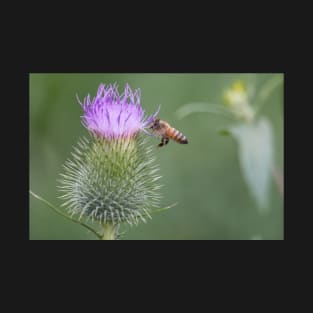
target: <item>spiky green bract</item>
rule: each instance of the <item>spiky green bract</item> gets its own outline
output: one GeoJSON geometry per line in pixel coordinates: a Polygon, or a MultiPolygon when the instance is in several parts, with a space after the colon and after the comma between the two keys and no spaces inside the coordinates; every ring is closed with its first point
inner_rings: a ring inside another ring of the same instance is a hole
{"type": "Polygon", "coordinates": [[[64,166],[65,171],[62,175],[61,186],[58,187],[63,193],[62,198],[67,200],[63,204],[71,214],[76,214],[80,217],[88,217],[102,224],[109,223],[116,225],[122,222],[127,222],[130,224],[137,224],[140,220],[145,221],[145,217],[150,217],[149,210],[158,206],[160,196],[158,191],[160,188],[158,181],[160,177],[157,173],[159,169],[152,154],[152,147],[147,147],[146,139],[141,136],[137,136],[129,138],[120,138],[116,140],[109,141],[95,138],[91,140],[84,138],[78,143],[78,147],[72,155],[72,159],[68,160],[64,166]]]}

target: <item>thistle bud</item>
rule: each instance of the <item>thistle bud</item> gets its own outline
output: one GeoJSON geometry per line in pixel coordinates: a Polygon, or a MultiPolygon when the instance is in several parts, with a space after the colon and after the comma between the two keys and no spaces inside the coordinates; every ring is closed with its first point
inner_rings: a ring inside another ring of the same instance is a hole
{"type": "Polygon", "coordinates": [[[101,84],[95,97],[91,99],[89,95],[80,103],[83,110],[82,123],[91,134],[90,139],[84,138],[79,141],[77,146],[72,154],[72,158],[65,163],[60,188],[63,194],[62,198],[66,199],[63,204],[70,214],[91,218],[107,228],[108,225],[115,226],[123,222],[136,225],[140,220],[145,221],[146,217],[150,217],[149,211],[153,208],[158,206],[160,198],[158,181],[160,177],[157,173],[158,167],[152,154],[152,149],[147,145],[144,133],[146,128],[156,116],[158,112],[147,118],[144,117],[144,111],[140,103],[140,89],[133,92],[127,84],[124,91],[120,95],[116,85],[105,86],[101,84]]]}
{"type": "Polygon", "coordinates": [[[246,87],[241,81],[237,81],[230,86],[232,87],[224,91],[223,98],[225,105],[230,111],[237,119],[242,120],[246,122],[250,122],[255,118],[255,113],[253,109],[249,103],[248,94],[246,87]]]}

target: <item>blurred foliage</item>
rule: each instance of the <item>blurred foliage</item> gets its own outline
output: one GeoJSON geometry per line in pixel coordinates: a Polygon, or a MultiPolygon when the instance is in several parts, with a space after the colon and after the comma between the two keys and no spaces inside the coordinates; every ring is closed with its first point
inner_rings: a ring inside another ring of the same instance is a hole
{"type": "Polygon", "coordinates": [[[232,135],[236,140],[238,144],[238,156],[243,177],[246,181],[248,187],[258,206],[261,213],[268,209],[269,199],[269,192],[272,174],[275,179],[279,191],[283,196],[283,173],[276,167],[274,159],[274,137],[270,121],[265,117],[258,114],[261,108],[269,98],[275,89],[283,83],[283,75],[277,74],[267,80],[261,87],[256,90],[255,84],[250,83],[249,88],[241,81],[236,81],[228,88],[223,93],[223,108],[222,104],[204,103],[188,103],[179,108],[176,114],[178,118],[183,118],[195,113],[200,113],[219,114],[233,120],[235,124],[220,128],[218,132],[221,135],[232,135]]]}
{"type": "Polygon", "coordinates": [[[238,142],[238,146],[239,160],[243,175],[248,185],[253,196],[254,196],[259,209],[262,212],[268,208],[269,194],[272,170],[274,165],[273,162],[274,155],[273,154],[273,139],[271,126],[269,122],[266,118],[263,117],[253,124],[243,124],[231,126],[230,131],[238,142]]]}
{"type": "MultiPolygon", "coordinates": [[[[224,90],[235,81],[240,80],[248,86],[251,93],[270,80],[277,82],[277,74],[30,74],[30,187],[33,191],[57,206],[62,202],[57,197],[56,181],[64,163],[80,137],[87,134],[80,120],[82,112],[75,95],[82,98],[88,94],[94,95],[100,83],[118,83],[121,89],[128,82],[132,88],[141,88],[142,104],[147,114],[152,114],[161,103],[160,117],[185,134],[189,141],[189,145],[181,145],[171,142],[165,147],[157,149],[158,139],[151,137],[151,144],[155,146],[155,153],[161,168],[163,188],[163,206],[177,202],[177,206],[155,215],[147,224],[141,224],[137,227],[128,227],[123,239],[283,239],[283,202],[273,182],[269,196],[269,209],[264,215],[255,209],[256,205],[249,193],[240,171],[235,140],[230,137],[219,136],[217,132],[225,123],[225,118],[221,115],[195,114],[179,120],[174,113],[185,103],[221,102],[224,90]]],[[[58,215],[36,199],[30,196],[30,239],[95,239],[95,236],[79,225],[73,223],[58,215]]],[[[283,171],[283,85],[279,84],[266,101],[262,103],[264,96],[260,96],[258,109],[266,116],[272,125],[275,142],[274,152],[276,165],[283,171]]],[[[274,86],[268,83],[268,90],[274,86]]]]}

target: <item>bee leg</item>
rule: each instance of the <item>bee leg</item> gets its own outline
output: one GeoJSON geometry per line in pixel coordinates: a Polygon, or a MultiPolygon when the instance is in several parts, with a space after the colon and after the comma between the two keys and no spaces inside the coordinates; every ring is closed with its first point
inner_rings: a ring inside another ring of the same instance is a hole
{"type": "Polygon", "coordinates": [[[169,141],[169,138],[165,138],[164,140],[164,144],[167,145],[169,141]]]}
{"type": "Polygon", "coordinates": [[[161,142],[158,146],[158,147],[162,147],[165,143],[164,142],[164,138],[162,136],[161,142]]]}

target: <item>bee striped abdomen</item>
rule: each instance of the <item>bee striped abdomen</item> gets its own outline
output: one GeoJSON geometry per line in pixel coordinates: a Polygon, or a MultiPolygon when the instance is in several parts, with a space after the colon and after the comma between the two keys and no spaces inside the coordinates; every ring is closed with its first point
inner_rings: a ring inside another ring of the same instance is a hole
{"type": "Polygon", "coordinates": [[[177,142],[181,144],[187,144],[188,142],[187,138],[180,132],[177,129],[173,128],[169,128],[167,132],[167,136],[177,142]]]}

